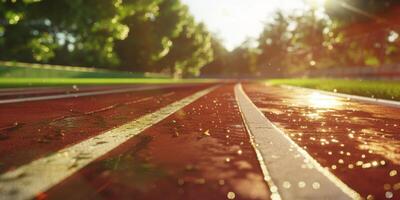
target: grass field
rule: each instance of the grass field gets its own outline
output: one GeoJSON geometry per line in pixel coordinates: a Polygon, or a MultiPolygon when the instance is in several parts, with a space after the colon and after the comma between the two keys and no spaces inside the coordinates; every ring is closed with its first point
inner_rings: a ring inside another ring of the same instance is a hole
{"type": "Polygon", "coordinates": [[[208,79],[173,79],[164,74],[151,73],[131,72],[115,71],[102,69],[67,66],[41,64],[37,64],[16,62],[10,62],[0,61],[0,88],[25,87],[59,86],[84,85],[102,85],[125,84],[157,84],[180,83],[200,83],[211,82],[214,80],[208,79]]]}
{"type": "Polygon", "coordinates": [[[32,78],[167,78],[167,76],[162,74],[153,73],[131,72],[119,71],[102,69],[94,68],[88,68],[72,66],[64,66],[56,65],[38,64],[17,62],[7,61],[0,61],[0,78],[23,78],[27,77],[32,78]]]}
{"type": "Polygon", "coordinates": [[[394,100],[400,101],[400,81],[382,81],[360,80],[352,80],[330,79],[273,79],[267,81],[268,84],[275,85],[289,85],[322,90],[341,93],[363,96],[370,97],[394,100]]]}

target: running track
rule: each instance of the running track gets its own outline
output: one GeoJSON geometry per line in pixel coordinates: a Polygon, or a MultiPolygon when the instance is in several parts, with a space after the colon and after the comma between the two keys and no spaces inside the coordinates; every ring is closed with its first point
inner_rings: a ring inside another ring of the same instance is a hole
{"type": "Polygon", "coordinates": [[[273,87],[257,83],[214,83],[216,84],[111,86],[91,87],[11,89],[0,89],[0,199],[400,199],[400,107],[362,101],[299,88],[273,87]]]}

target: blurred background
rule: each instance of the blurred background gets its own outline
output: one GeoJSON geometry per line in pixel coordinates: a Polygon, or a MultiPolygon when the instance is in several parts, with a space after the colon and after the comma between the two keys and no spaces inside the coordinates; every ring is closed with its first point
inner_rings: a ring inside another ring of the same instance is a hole
{"type": "Polygon", "coordinates": [[[69,72],[59,75],[78,77],[93,70],[97,73],[96,78],[103,73],[111,73],[113,77],[131,77],[126,72],[139,76],[145,73],[151,73],[171,77],[245,78],[317,77],[375,79],[400,79],[400,0],[252,0],[244,1],[232,0],[204,1],[190,0],[0,0],[0,77],[39,76],[44,71],[53,69],[55,65],[81,67],[85,68],[70,68],[69,72]],[[41,72],[25,71],[37,67],[41,72]],[[52,64],[50,65],[29,65],[28,63],[52,64]]]}

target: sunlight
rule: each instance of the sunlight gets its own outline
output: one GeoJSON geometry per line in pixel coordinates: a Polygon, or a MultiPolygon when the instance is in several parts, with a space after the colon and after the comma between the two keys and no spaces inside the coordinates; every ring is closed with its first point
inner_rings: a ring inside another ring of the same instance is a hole
{"type": "Polygon", "coordinates": [[[307,97],[308,101],[311,105],[312,107],[321,108],[337,108],[341,106],[342,104],[342,102],[340,101],[335,97],[330,96],[321,94],[322,93],[314,92],[307,97]]]}
{"type": "Polygon", "coordinates": [[[195,0],[183,0],[181,1],[188,5],[191,12],[195,16],[196,20],[204,22],[210,31],[217,34],[222,40],[227,49],[231,50],[238,46],[248,38],[257,38],[263,29],[266,22],[271,20],[277,10],[287,13],[291,13],[295,10],[302,10],[306,8],[305,1],[301,0],[251,0],[247,1],[237,0],[201,0],[203,1],[195,0]]]}
{"type": "Polygon", "coordinates": [[[307,0],[310,5],[316,8],[323,8],[327,0],[307,0]]]}

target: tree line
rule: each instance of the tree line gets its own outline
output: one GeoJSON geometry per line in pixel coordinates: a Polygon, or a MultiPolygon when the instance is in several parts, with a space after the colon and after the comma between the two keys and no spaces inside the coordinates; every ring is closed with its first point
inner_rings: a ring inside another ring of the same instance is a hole
{"type": "Polygon", "coordinates": [[[343,0],[327,1],[323,12],[318,8],[310,6],[308,9],[288,14],[279,11],[267,21],[264,30],[256,40],[250,39],[232,51],[227,51],[219,39],[211,34],[202,23],[196,22],[186,6],[178,0],[23,0],[0,0],[0,60],[12,60],[67,65],[109,68],[131,71],[164,72],[178,77],[198,76],[200,72],[206,75],[242,76],[284,76],[303,72],[309,70],[329,68],[366,66],[377,67],[400,62],[400,14],[400,0],[343,0]]]}
{"type": "Polygon", "coordinates": [[[309,70],[314,70],[331,68],[368,67],[377,67],[385,65],[400,63],[400,15],[400,0],[337,0],[327,1],[323,9],[310,6],[308,9],[288,14],[278,11],[265,25],[264,30],[256,40],[250,39],[231,52],[214,47],[216,59],[203,69],[203,73],[207,75],[246,76],[273,76],[277,77],[294,75],[298,75],[309,70]]]}
{"type": "Polygon", "coordinates": [[[200,68],[213,60],[213,50],[211,46],[212,37],[203,24],[197,23],[189,12],[187,7],[178,0],[59,0],[0,0],[0,60],[14,60],[30,62],[111,68],[133,71],[160,72],[173,74],[175,76],[195,76],[199,74],[200,68]]]}

